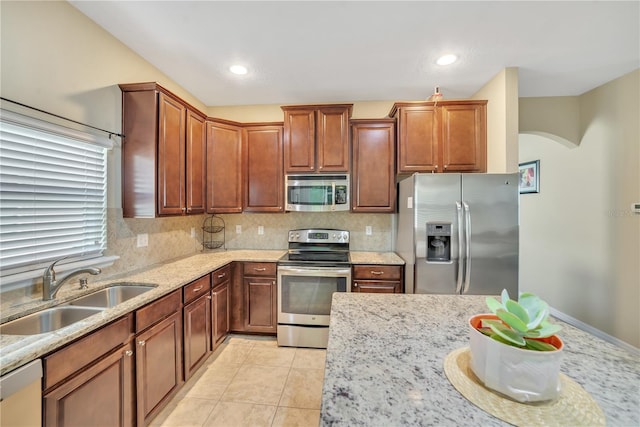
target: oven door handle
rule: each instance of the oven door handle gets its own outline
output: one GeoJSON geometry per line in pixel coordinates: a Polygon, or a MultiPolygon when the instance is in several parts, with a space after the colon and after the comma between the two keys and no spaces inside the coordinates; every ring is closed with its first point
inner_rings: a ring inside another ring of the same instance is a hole
{"type": "Polygon", "coordinates": [[[299,267],[284,266],[282,267],[278,267],[278,275],[292,275],[294,274],[310,276],[330,276],[328,277],[338,276],[351,275],[351,268],[329,268],[317,267],[313,268],[305,267],[299,267]]]}

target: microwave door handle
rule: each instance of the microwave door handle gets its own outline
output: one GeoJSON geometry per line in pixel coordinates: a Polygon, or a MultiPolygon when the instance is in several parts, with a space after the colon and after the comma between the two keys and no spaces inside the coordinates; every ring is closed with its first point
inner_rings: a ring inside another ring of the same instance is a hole
{"type": "Polygon", "coordinates": [[[462,290],[463,270],[463,221],[462,206],[460,202],[456,201],[458,236],[458,268],[456,285],[456,289],[455,293],[460,294],[462,290]]]}
{"type": "Polygon", "coordinates": [[[462,292],[463,294],[468,292],[469,288],[471,272],[471,258],[470,249],[471,227],[471,214],[469,205],[465,202],[463,202],[464,209],[465,213],[465,249],[466,253],[465,268],[465,274],[464,287],[462,292]]]}
{"type": "Polygon", "coordinates": [[[332,184],[332,204],[331,206],[332,210],[335,210],[336,206],[336,191],[335,186],[336,188],[335,181],[332,181],[331,186],[332,184]]]}

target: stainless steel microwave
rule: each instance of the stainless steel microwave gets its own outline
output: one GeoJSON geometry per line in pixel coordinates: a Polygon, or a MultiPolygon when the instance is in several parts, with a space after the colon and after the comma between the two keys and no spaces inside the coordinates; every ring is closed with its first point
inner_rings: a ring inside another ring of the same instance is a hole
{"type": "Polygon", "coordinates": [[[350,211],[350,199],[349,174],[316,174],[308,175],[286,175],[285,184],[285,197],[286,203],[284,208],[288,211],[297,211],[320,212],[345,211],[350,211]]]}

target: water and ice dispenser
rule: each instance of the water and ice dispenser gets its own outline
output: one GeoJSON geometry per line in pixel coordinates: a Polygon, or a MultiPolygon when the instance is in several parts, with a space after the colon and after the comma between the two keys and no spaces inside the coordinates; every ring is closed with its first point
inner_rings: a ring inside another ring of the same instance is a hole
{"type": "Polygon", "coordinates": [[[426,224],[427,228],[427,262],[447,262],[451,261],[451,223],[439,222],[429,222],[426,224]]]}

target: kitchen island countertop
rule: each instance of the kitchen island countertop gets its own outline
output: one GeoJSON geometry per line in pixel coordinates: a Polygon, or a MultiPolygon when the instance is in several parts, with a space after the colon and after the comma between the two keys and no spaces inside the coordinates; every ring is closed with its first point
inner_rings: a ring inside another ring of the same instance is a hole
{"type": "MultiPolygon", "coordinates": [[[[478,408],[459,393],[447,379],[443,365],[445,357],[454,350],[468,346],[467,320],[473,314],[487,312],[484,296],[476,296],[336,293],[333,298],[321,410],[321,426],[388,426],[471,425],[496,426],[508,424],[478,408]]],[[[561,372],[576,382],[593,397],[605,414],[607,426],[640,426],[640,356],[609,343],[563,322],[557,321],[564,327],[560,334],[565,344],[561,372]]]]}

